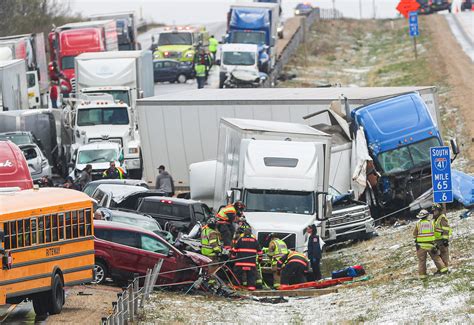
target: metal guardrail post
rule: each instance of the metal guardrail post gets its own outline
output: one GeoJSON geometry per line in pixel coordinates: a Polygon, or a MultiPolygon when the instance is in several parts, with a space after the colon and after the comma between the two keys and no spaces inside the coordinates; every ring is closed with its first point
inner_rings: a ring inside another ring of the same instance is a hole
{"type": "Polygon", "coordinates": [[[128,316],[129,321],[133,322],[134,320],[134,306],[135,296],[134,291],[133,282],[128,286],[127,290],[129,299],[128,303],[128,307],[129,311],[128,316]]]}
{"type": "Polygon", "coordinates": [[[118,324],[117,315],[118,306],[117,302],[112,302],[112,310],[113,308],[112,314],[110,318],[112,325],[114,325],[118,324]]]}
{"type": "Polygon", "coordinates": [[[140,308],[144,308],[144,306],[147,295],[148,288],[150,284],[151,280],[151,269],[148,269],[146,274],[144,286],[142,291],[140,304],[140,308]]]}
{"type": "Polygon", "coordinates": [[[163,262],[162,258],[161,260],[158,261],[153,270],[151,283],[149,292],[147,293],[150,294],[154,289],[154,287],[158,278],[163,262]]]}
{"type": "Polygon", "coordinates": [[[135,299],[134,299],[133,304],[134,318],[138,311],[138,306],[139,306],[138,302],[140,295],[139,283],[139,279],[137,278],[136,277],[133,283],[133,290],[135,299]]]}
{"type": "Polygon", "coordinates": [[[118,325],[123,325],[123,309],[122,300],[122,296],[121,294],[117,294],[117,295],[119,298],[117,302],[117,315],[118,325]]]}
{"type": "Polygon", "coordinates": [[[122,295],[122,311],[123,317],[122,317],[124,324],[128,324],[129,314],[129,297],[127,289],[126,291],[125,289],[122,295]]]}

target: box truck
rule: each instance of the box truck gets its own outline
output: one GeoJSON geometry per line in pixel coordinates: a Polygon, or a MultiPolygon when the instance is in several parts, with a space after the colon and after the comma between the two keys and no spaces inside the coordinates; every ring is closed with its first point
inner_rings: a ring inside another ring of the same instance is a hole
{"type": "Polygon", "coordinates": [[[48,76],[45,39],[43,33],[34,33],[28,34],[0,37],[0,60],[24,59],[26,63],[29,105],[30,108],[35,108],[46,107],[48,102],[49,78],[48,76]]]}
{"type": "Polygon", "coordinates": [[[227,28],[226,43],[234,43],[257,44],[259,52],[259,67],[262,72],[269,73],[273,68],[276,62],[276,49],[275,45],[277,36],[277,31],[279,24],[279,8],[278,4],[270,3],[245,3],[241,4],[235,4],[231,5],[228,15],[227,28]]]}
{"type": "Polygon", "coordinates": [[[140,46],[137,40],[138,33],[137,28],[137,19],[136,15],[134,11],[129,11],[125,12],[119,12],[115,13],[92,15],[88,17],[92,20],[114,20],[116,24],[117,35],[118,41],[118,47],[120,51],[139,50],[140,46]]]}
{"type": "Polygon", "coordinates": [[[25,109],[29,109],[28,99],[25,61],[21,59],[0,61],[0,111],[7,111],[25,109]]]}

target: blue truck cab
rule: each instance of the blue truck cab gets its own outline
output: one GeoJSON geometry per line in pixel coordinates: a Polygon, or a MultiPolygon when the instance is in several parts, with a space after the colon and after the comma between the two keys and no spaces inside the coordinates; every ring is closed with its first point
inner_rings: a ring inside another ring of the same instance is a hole
{"type": "Polygon", "coordinates": [[[275,40],[272,33],[272,11],[268,9],[251,7],[247,8],[231,8],[229,13],[228,22],[228,32],[226,36],[226,43],[256,44],[258,46],[259,56],[259,68],[261,72],[269,73],[271,69],[271,49],[274,45],[275,40]]]}
{"type": "Polygon", "coordinates": [[[384,208],[405,206],[431,187],[430,147],[442,145],[441,135],[430,114],[428,108],[418,93],[409,93],[354,109],[351,114],[356,127],[363,126],[370,155],[373,159],[377,170],[381,174],[375,194],[384,208]]]}

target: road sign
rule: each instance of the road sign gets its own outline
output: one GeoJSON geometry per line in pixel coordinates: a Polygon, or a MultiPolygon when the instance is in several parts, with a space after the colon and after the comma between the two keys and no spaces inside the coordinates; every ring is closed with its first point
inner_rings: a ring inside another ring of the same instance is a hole
{"type": "Polygon", "coordinates": [[[436,203],[448,203],[453,201],[451,170],[450,149],[446,146],[439,147],[430,147],[431,165],[432,178],[433,194],[433,201],[436,203]]]}
{"type": "Polygon", "coordinates": [[[419,36],[418,19],[418,13],[413,11],[409,13],[409,32],[411,37],[414,37],[419,36]]]}
{"type": "Polygon", "coordinates": [[[409,12],[414,12],[418,10],[420,6],[420,4],[415,0],[401,0],[397,6],[396,9],[406,18],[408,18],[409,12]]]}

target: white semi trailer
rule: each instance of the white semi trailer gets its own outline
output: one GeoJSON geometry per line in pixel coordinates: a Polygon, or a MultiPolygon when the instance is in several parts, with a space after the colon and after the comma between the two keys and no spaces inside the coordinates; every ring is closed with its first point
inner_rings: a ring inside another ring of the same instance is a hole
{"type": "Polygon", "coordinates": [[[25,61],[21,59],[16,60],[0,61],[0,111],[7,111],[25,109],[29,108],[27,83],[26,76],[26,66],[25,61]]]}

